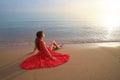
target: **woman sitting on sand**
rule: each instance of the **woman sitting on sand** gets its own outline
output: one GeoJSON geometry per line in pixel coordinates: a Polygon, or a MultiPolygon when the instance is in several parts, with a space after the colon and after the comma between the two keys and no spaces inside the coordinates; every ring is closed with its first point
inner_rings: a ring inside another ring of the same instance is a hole
{"type": "Polygon", "coordinates": [[[38,49],[38,53],[28,58],[20,64],[21,68],[28,69],[28,70],[42,68],[48,68],[57,66],[63,64],[69,60],[69,55],[67,54],[61,54],[53,51],[54,49],[58,49],[62,47],[63,46],[58,45],[55,41],[51,41],[53,42],[48,46],[50,47],[47,47],[45,42],[44,39],[45,35],[43,31],[38,31],[36,34],[35,47],[33,51],[33,54],[36,50],[37,49],[38,49]]]}

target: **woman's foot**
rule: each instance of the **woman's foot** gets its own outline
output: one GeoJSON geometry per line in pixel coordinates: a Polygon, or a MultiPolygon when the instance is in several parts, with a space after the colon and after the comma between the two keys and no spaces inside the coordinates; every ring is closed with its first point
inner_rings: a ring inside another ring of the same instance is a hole
{"type": "Polygon", "coordinates": [[[57,50],[62,48],[63,46],[63,44],[61,44],[53,48],[53,50],[57,50]]]}
{"type": "Polygon", "coordinates": [[[58,49],[63,47],[63,44],[60,44],[58,48],[58,49]]]}

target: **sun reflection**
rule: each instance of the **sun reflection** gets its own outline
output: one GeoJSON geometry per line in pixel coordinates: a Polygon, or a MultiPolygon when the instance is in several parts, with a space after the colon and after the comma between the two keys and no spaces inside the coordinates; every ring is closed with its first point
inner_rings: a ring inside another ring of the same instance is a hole
{"type": "Polygon", "coordinates": [[[112,42],[108,43],[102,43],[98,44],[99,46],[106,47],[119,47],[120,45],[120,43],[119,42],[115,42],[111,43],[112,42]]]}
{"type": "Polygon", "coordinates": [[[120,2],[117,0],[106,0],[103,2],[104,3],[100,5],[101,12],[99,16],[99,20],[100,26],[102,26],[105,30],[106,31],[105,34],[106,39],[114,39],[114,35],[113,34],[118,28],[120,24],[119,21],[120,23],[120,16],[119,11],[120,7],[118,3],[120,2]]]}
{"type": "Polygon", "coordinates": [[[101,25],[111,30],[111,28],[112,30],[114,26],[114,28],[117,27],[119,25],[119,21],[120,17],[119,12],[120,7],[119,4],[119,0],[104,0],[104,2],[99,6],[102,11],[100,12],[102,12],[100,16],[99,15],[100,19],[101,25]]]}
{"type": "Polygon", "coordinates": [[[104,0],[104,2],[103,3],[99,5],[100,11],[101,9],[101,14],[99,16],[99,20],[100,26],[102,26],[106,31],[106,38],[109,39],[107,38],[112,39],[114,37],[113,34],[115,30],[117,30],[120,24],[119,21],[120,23],[120,16],[119,11],[120,7],[119,4],[119,0],[104,0]]]}
{"type": "Polygon", "coordinates": [[[109,14],[103,14],[105,15],[101,16],[100,23],[101,21],[101,25],[106,31],[106,36],[105,34],[106,38],[107,39],[112,39],[114,37],[113,34],[116,29],[118,29],[119,24],[119,20],[118,16],[112,13],[107,13],[109,14]]]}
{"type": "Polygon", "coordinates": [[[109,14],[111,13],[107,14],[101,17],[101,22],[102,26],[103,26],[109,29],[110,30],[118,26],[119,24],[118,16],[114,14],[109,14]]]}

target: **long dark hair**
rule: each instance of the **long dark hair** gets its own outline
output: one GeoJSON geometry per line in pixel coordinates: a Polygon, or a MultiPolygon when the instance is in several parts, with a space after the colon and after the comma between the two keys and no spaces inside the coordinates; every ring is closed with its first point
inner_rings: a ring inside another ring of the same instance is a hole
{"type": "Polygon", "coordinates": [[[35,44],[37,49],[40,50],[40,47],[39,42],[42,37],[43,37],[43,33],[45,32],[41,31],[38,31],[36,34],[35,44]]]}

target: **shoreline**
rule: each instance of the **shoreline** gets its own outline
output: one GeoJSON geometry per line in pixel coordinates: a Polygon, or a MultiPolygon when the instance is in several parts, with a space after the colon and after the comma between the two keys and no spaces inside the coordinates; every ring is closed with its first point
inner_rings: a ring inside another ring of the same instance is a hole
{"type": "MultiPolygon", "coordinates": [[[[72,47],[76,46],[81,47],[87,47],[87,46],[91,47],[95,47],[102,46],[111,47],[120,46],[120,42],[97,42],[93,43],[66,43],[68,44],[64,43],[66,44],[63,43],[63,47],[72,47]]],[[[26,49],[24,48],[29,49],[33,49],[34,48],[34,44],[32,44],[25,46],[26,45],[21,46],[23,45],[19,46],[11,46],[7,47],[3,46],[5,47],[0,47],[0,52],[2,49],[2,51],[6,50],[15,49],[19,49],[17,50],[22,49],[26,49]]]]}

